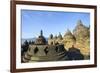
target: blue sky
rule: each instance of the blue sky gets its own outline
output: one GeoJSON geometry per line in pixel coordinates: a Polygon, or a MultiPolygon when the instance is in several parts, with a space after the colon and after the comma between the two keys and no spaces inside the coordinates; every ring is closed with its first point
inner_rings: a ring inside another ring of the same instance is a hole
{"type": "Polygon", "coordinates": [[[21,31],[22,35],[22,38],[31,38],[38,37],[40,33],[40,30],[43,30],[43,34],[46,38],[47,37],[52,33],[54,35],[58,35],[59,33],[60,32],[63,36],[64,34],[67,30],[68,29],[72,31],[73,31],[73,30],[77,24],[77,21],[80,20],[82,21],[85,26],[89,26],[90,24],[90,15],[89,13],[75,12],[60,12],[56,11],[58,12],[50,11],[44,11],[28,10],[21,10],[21,23],[22,33],[21,31]]]}

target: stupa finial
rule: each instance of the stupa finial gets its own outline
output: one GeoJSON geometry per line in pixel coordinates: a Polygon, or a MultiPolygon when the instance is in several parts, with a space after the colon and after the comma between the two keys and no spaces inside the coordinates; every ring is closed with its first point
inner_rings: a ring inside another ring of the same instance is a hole
{"type": "Polygon", "coordinates": [[[43,35],[43,31],[41,29],[40,34],[42,37],[43,35]]]}

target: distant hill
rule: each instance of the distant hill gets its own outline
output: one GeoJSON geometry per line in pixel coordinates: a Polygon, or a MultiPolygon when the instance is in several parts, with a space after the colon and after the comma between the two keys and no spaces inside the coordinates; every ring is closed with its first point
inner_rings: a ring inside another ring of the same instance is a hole
{"type": "MultiPolygon", "coordinates": [[[[30,41],[35,41],[37,39],[35,38],[31,38],[23,39],[22,37],[21,42],[22,45],[27,39],[28,43],[30,41]]],[[[47,42],[48,40],[48,38],[44,38],[46,39],[47,42]]]]}

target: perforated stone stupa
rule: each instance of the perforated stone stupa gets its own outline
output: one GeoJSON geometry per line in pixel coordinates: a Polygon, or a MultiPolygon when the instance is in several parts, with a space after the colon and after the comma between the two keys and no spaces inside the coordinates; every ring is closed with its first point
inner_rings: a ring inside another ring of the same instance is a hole
{"type": "Polygon", "coordinates": [[[44,36],[43,35],[42,29],[40,35],[37,39],[36,39],[34,44],[29,45],[28,51],[26,52],[22,59],[24,63],[25,62],[34,62],[41,61],[39,62],[44,61],[54,61],[63,60],[67,60],[68,59],[66,53],[66,51],[63,44],[56,43],[55,45],[53,44],[48,44],[44,36]]]}

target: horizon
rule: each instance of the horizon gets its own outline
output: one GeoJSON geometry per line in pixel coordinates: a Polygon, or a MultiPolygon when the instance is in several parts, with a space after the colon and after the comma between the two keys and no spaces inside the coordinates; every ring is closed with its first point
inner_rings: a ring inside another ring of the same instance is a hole
{"type": "Polygon", "coordinates": [[[81,20],[84,26],[85,25],[87,27],[91,26],[90,25],[90,15],[89,13],[75,12],[68,12],[52,11],[47,11],[31,10],[21,10],[21,23],[22,33],[21,31],[22,35],[21,38],[24,39],[38,37],[40,34],[40,30],[43,30],[43,36],[47,38],[47,36],[48,38],[50,34],[53,34],[54,36],[59,34],[59,31],[63,37],[64,34],[67,30],[68,29],[72,32],[75,27],[76,27],[78,19],[79,20],[81,20]]]}

